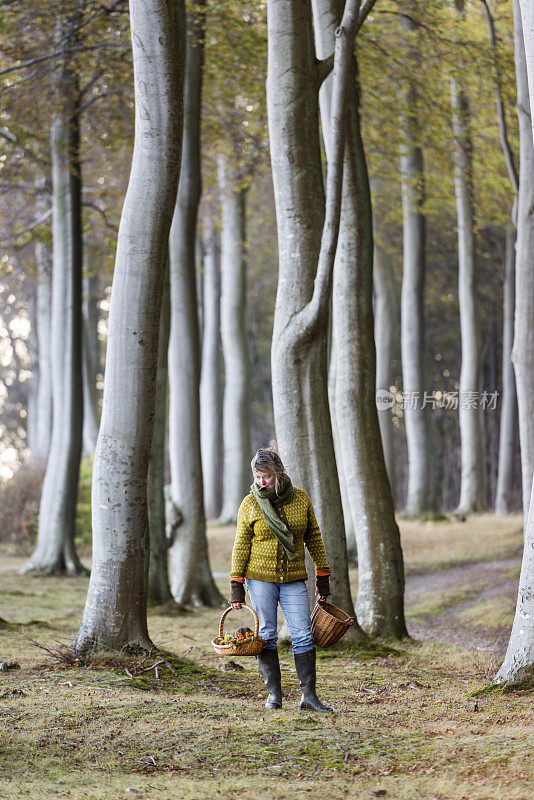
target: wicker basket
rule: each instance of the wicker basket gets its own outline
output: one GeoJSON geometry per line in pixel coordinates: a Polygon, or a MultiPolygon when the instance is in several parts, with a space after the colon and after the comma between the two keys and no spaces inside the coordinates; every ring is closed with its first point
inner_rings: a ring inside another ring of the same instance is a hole
{"type": "Polygon", "coordinates": [[[212,640],[212,644],[217,654],[223,656],[253,656],[258,654],[262,651],[264,644],[264,640],[258,635],[259,631],[259,619],[254,609],[244,603],[242,608],[247,608],[255,618],[254,638],[244,642],[234,647],[224,643],[224,621],[229,612],[233,610],[231,606],[224,611],[221,617],[219,627],[219,635],[212,640]]]}
{"type": "Polygon", "coordinates": [[[340,639],[355,622],[355,617],[351,617],[345,612],[332,604],[322,600],[318,600],[312,612],[311,618],[312,622],[312,632],[315,644],[321,647],[325,648],[332,645],[340,639]]]}

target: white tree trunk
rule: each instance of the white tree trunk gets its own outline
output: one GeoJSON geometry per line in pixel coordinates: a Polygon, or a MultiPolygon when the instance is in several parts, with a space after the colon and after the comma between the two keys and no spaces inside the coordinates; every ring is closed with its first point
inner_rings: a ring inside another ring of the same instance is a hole
{"type": "Polygon", "coordinates": [[[221,285],[219,238],[211,214],[206,223],[204,246],[203,294],[204,322],[202,344],[202,357],[200,391],[200,406],[201,420],[200,424],[205,512],[208,518],[216,519],[221,510],[222,498],[223,449],[222,434],[222,401],[220,315],[221,285]]]}
{"type": "Polygon", "coordinates": [[[53,201],[53,258],[51,336],[51,352],[53,387],[53,424],[50,450],[40,503],[38,536],[35,549],[22,571],[34,570],[50,574],[67,572],[74,575],[83,570],[74,550],[75,520],[83,419],[81,321],[82,248],[81,211],[81,180],[79,154],[79,118],[77,77],[67,54],[63,63],[57,85],[59,110],[52,123],[51,138],[53,201]]]}
{"type": "Polygon", "coordinates": [[[502,665],[493,682],[514,685],[533,681],[534,675],[534,501],[534,478],[533,478],[530,496],[528,517],[525,527],[525,535],[523,556],[515,615],[507,651],[502,665]]]}
{"type": "Polygon", "coordinates": [[[529,490],[534,472],[534,178],[533,114],[534,100],[534,3],[521,0],[519,9],[518,0],[514,0],[515,53],[517,89],[517,105],[520,135],[520,175],[517,222],[516,261],[516,301],[512,358],[515,372],[518,402],[522,481],[523,508],[526,519],[529,502],[529,490]]]}
{"type": "Polygon", "coordinates": [[[34,411],[35,421],[35,431],[34,440],[31,444],[32,459],[41,463],[45,463],[48,457],[50,447],[52,428],[52,375],[51,352],[51,302],[52,298],[51,283],[51,258],[49,249],[44,243],[38,242],[35,247],[37,266],[36,306],[35,312],[36,324],[36,334],[38,354],[38,387],[34,411]]]}
{"type": "MultiPolygon", "coordinates": [[[[336,43],[336,55],[343,54],[335,63],[332,107],[336,122],[329,134],[330,154],[326,213],[321,167],[316,89],[319,78],[313,45],[310,3],[295,3],[288,0],[268,0],[268,58],[267,99],[271,155],[279,246],[279,278],[275,309],[272,354],[273,401],[277,441],[282,458],[295,483],[309,491],[323,533],[332,576],[333,602],[351,613],[353,609],[348,578],[346,542],[327,394],[327,329],[329,300],[340,213],[346,88],[353,39],[344,27],[336,43]],[[351,46],[345,51],[341,50],[348,40],[351,46]]],[[[352,630],[355,637],[361,632],[359,627],[352,630]]]]}
{"type": "Polygon", "coordinates": [[[206,538],[200,441],[200,352],[198,310],[196,288],[196,253],[195,249],[198,206],[201,191],[200,170],[200,113],[204,38],[203,3],[197,2],[190,7],[186,40],[182,161],[177,199],[170,239],[171,326],[169,356],[170,401],[169,406],[169,450],[172,500],[181,511],[183,519],[170,550],[171,576],[171,590],[176,601],[181,604],[192,603],[219,606],[221,597],[214,583],[209,566],[206,538]]]}
{"type": "MultiPolygon", "coordinates": [[[[425,193],[423,152],[419,144],[417,116],[418,92],[411,80],[405,90],[401,120],[403,138],[400,161],[402,188],[403,228],[403,275],[401,295],[401,342],[403,391],[407,400],[404,404],[404,412],[408,457],[408,488],[405,512],[408,516],[416,516],[435,507],[434,467],[432,460],[430,437],[430,406],[423,407],[425,386],[424,347],[425,308],[424,301],[426,265],[425,245],[426,221],[422,208],[425,193]]],[[[415,35],[416,25],[409,17],[405,17],[403,23],[407,37],[415,35]]],[[[414,45],[412,58],[415,65],[421,60],[418,48],[414,45]]]]}
{"type": "Polygon", "coordinates": [[[224,449],[223,500],[219,522],[235,521],[242,498],[248,493],[251,482],[250,461],[252,457],[250,425],[250,373],[248,340],[246,328],[246,283],[245,222],[246,190],[239,187],[228,160],[220,155],[218,168],[221,205],[221,330],[224,364],[223,434],[224,449]]]}
{"type": "Polygon", "coordinates": [[[146,616],[149,537],[147,503],[147,478],[153,430],[161,298],[167,245],[177,189],[182,133],[182,70],[180,50],[180,27],[177,0],[130,0],[135,90],[135,139],[130,179],[121,217],[109,317],[109,332],[102,415],[93,472],[93,567],[82,621],[74,647],[80,651],[97,646],[118,649],[129,647],[150,647],[146,616]]]}
{"type": "MultiPolygon", "coordinates": [[[[345,154],[340,228],[333,283],[333,327],[336,370],[335,402],[342,470],[345,475],[348,499],[355,528],[358,556],[358,590],[356,608],[361,626],[373,635],[402,638],[407,635],[403,610],[404,576],[399,530],[395,520],[391,492],[384,461],[376,405],[376,364],[373,311],[373,240],[371,200],[365,155],[361,138],[356,61],[351,62],[348,102],[348,124],[345,154]]],[[[317,55],[325,57],[335,46],[335,33],[341,20],[341,5],[331,0],[314,0],[316,40],[320,41],[317,55]]],[[[323,117],[330,114],[329,102],[321,102],[323,117]]]]}
{"type": "Polygon", "coordinates": [[[83,452],[90,457],[94,454],[98,434],[99,422],[98,395],[96,384],[99,362],[98,355],[99,347],[97,327],[98,323],[97,291],[98,283],[96,276],[90,276],[83,279],[83,384],[84,406],[83,437],[83,452]]]}
{"type": "Polygon", "coordinates": [[[506,514],[510,512],[510,499],[512,488],[516,447],[515,435],[517,408],[517,397],[514,371],[511,356],[513,341],[515,297],[515,231],[510,224],[506,231],[506,245],[503,286],[503,333],[502,356],[502,398],[500,424],[497,485],[495,500],[495,513],[500,514],[506,514]]]}

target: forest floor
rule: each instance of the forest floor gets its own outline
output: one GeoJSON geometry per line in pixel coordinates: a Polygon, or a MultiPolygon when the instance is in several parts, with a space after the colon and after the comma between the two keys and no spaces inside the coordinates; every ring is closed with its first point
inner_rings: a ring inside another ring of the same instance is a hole
{"type": "MultiPolygon", "coordinates": [[[[150,634],[161,651],[148,657],[97,655],[87,664],[70,666],[48,656],[36,643],[54,648],[71,643],[80,620],[88,579],[18,576],[23,559],[0,551],[0,634],[0,661],[19,663],[21,668],[0,673],[0,798],[92,800],[98,798],[262,800],[332,800],[383,797],[387,800],[509,800],[534,799],[534,732],[531,691],[472,696],[492,680],[506,646],[514,610],[522,542],[522,518],[479,515],[464,523],[400,521],[406,565],[407,620],[412,639],[389,647],[377,644],[362,649],[348,643],[317,652],[319,694],[337,708],[337,715],[316,715],[297,711],[297,680],[290,651],[281,651],[284,703],[282,711],[268,712],[263,707],[264,688],[253,659],[217,659],[209,644],[217,629],[220,609],[196,609],[178,613],[170,607],[149,609],[150,634]]],[[[225,595],[233,530],[229,527],[209,528],[211,561],[221,590],[225,595]]],[[[237,625],[249,624],[244,610],[231,615],[237,625]]]]}

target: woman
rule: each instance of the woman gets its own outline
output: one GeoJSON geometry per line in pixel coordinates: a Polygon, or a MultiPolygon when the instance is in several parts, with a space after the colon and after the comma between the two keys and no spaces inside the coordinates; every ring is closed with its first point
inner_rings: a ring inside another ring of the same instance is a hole
{"type": "Polygon", "coordinates": [[[309,602],[305,581],[307,577],[304,546],[308,549],[316,568],[316,594],[323,600],[330,594],[329,583],[330,570],[320,532],[309,496],[304,490],[293,486],[278,454],[270,449],[259,449],[250,464],[254,479],[250,494],[245,497],[238,512],[237,529],[232,555],[229,602],[233,608],[241,608],[245,601],[245,584],[260,622],[259,634],[265,641],[264,647],[258,658],[259,669],[269,693],[265,708],[282,708],[281,674],[277,648],[277,607],[279,602],[291,635],[295,664],[302,691],[300,709],[329,712],[334,710],[320,702],[316,694],[316,656],[311,629],[309,602]]]}

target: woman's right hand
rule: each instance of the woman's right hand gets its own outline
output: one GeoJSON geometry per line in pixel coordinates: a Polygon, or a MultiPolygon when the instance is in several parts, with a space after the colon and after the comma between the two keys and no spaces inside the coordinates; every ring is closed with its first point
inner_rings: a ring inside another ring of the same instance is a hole
{"type": "Polygon", "coordinates": [[[235,603],[231,603],[232,610],[233,609],[241,609],[243,606],[243,604],[238,602],[233,602],[235,603]]]}
{"type": "Polygon", "coordinates": [[[244,584],[238,581],[232,580],[230,582],[230,592],[228,601],[232,608],[237,609],[241,608],[245,601],[245,591],[244,584]]]}

